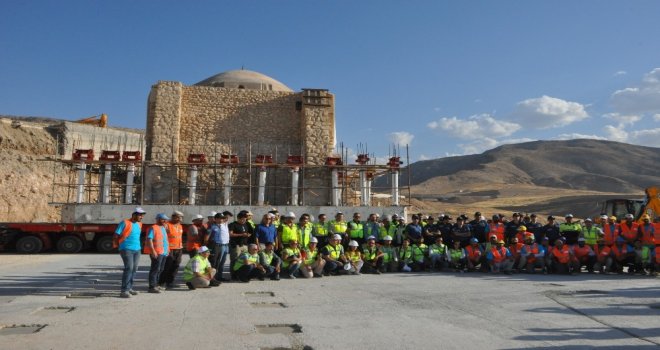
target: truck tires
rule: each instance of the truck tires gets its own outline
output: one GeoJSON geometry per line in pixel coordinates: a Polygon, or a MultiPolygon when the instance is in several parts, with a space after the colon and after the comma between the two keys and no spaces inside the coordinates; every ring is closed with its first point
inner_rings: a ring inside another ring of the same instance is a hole
{"type": "Polygon", "coordinates": [[[69,235],[63,237],[58,240],[56,245],[59,252],[64,253],[70,254],[77,253],[81,251],[83,247],[83,241],[77,236],[73,235],[69,235]]]}
{"type": "Polygon", "coordinates": [[[40,252],[43,247],[43,243],[39,237],[33,236],[24,236],[17,240],[16,245],[16,249],[18,253],[25,254],[35,254],[40,252]]]}
{"type": "Polygon", "coordinates": [[[97,252],[102,253],[111,253],[115,251],[113,247],[113,237],[110,235],[105,235],[103,236],[102,236],[97,239],[96,246],[97,252]]]}

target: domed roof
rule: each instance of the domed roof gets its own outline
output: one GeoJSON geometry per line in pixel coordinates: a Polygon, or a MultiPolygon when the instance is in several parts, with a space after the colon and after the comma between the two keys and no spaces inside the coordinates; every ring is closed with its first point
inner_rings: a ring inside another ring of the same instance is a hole
{"type": "Polygon", "coordinates": [[[242,70],[231,70],[217,74],[195,84],[195,86],[208,86],[257,90],[282,91],[291,92],[294,91],[280,82],[266,75],[253,71],[241,69],[242,70]]]}

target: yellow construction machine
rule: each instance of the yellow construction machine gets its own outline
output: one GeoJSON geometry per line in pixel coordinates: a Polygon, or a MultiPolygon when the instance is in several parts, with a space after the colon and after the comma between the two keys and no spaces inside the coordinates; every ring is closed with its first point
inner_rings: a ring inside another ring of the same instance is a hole
{"type": "Polygon", "coordinates": [[[650,187],[645,189],[646,198],[642,199],[610,199],[604,202],[601,209],[601,213],[610,216],[616,216],[618,219],[622,219],[626,214],[630,213],[634,215],[636,220],[641,222],[641,218],[644,214],[648,214],[652,219],[660,215],[660,190],[656,187],[650,187]]]}
{"type": "Polygon", "coordinates": [[[75,120],[76,123],[86,124],[93,125],[104,128],[107,127],[108,116],[105,114],[101,114],[101,115],[84,118],[79,120],[75,120]]]}

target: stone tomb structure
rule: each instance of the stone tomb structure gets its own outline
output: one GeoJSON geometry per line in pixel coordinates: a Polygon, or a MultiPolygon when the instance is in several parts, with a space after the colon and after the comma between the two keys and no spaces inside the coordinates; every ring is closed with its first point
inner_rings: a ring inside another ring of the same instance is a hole
{"type": "Polygon", "coordinates": [[[144,204],[186,204],[191,202],[189,154],[202,154],[206,156],[207,164],[198,166],[198,179],[195,192],[195,203],[199,205],[208,204],[256,205],[260,164],[255,164],[258,155],[272,157],[273,163],[266,167],[265,205],[292,205],[291,182],[291,167],[286,167],[288,156],[302,156],[305,164],[300,168],[299,205],[329,205],[331,196],[330,170],[324,167],[326,158],[334,152],[336,141],[334,105],[334,96],[325,89],[305,89],[295,92],[277,80],[256,72],[245,70],[235,70],[218,74],[191,86],[176,81],[160,81],[152,86],[148,99],[146,135],[146,159],[144,204]],[[228,199],[223,196],[224,174],[231,170],[231,194],[228,199]],[[229,166],[222,162],[224,155],[237,155],[238,162],[229,166]]]}

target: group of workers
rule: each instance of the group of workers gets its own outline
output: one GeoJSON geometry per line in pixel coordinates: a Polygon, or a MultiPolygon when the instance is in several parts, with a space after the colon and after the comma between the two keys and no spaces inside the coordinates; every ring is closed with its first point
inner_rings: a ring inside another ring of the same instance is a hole
{"type": "MultiPolygon", "coordinates": [[[[645,214],[638,223],[632,214],[628,214],[619,222],[616,217],[604,215],[581,222],[568,213],[560,225],[553,216],[548,216],[545,224],[540,223],[536,214],[513,213],[510,219],[498,213],[487,219],[478,211],[471,220],[465,215],[457,216],[455,220],[449,215],[440,215],[438,219],[420,214],[412,215],[410,223],[400,216],[371,214],[364,221],[358,212],[348,222],[340,211],[330,220],[322,213],[314,221],[308,213],[297,217],[292,211],[283,215],[273,208],[256,223],[252,219],[253,214],[246,210],[238,212],[234,220],[231,212],[210,213],[205,223],[203,215],[196,215],[185,229],[186,242],[185,249],[190,258],[183,271],[183,279],[189,289],[217,286],[228,280],[248,282],[252,279],[308,278],[344,274],[439,271],[510,273],[580,273],[583,268],[590,273],[623,273],[656,275],[660,268],[660,230],[657,239],[655,231],[660,229],[660,217],[653,220],[645,214]],[[229,256],[229,278],[224,277],[227,256],[229,256]]],[[[138,293],[133,288],[133,281],[142,248],[152,258],[148,281],[150,293],[160,293],[163,288],[173,288],[183,252],[184,226],[183,213],[176,211],[169,217],[161,213],[156,215],[154,224],[147,229],[143,246],[141,240],[143,209],[137,207],[130,217],[118,225],[115,238],[124,266],[120,296],[127,298],[138,293]]]]}

